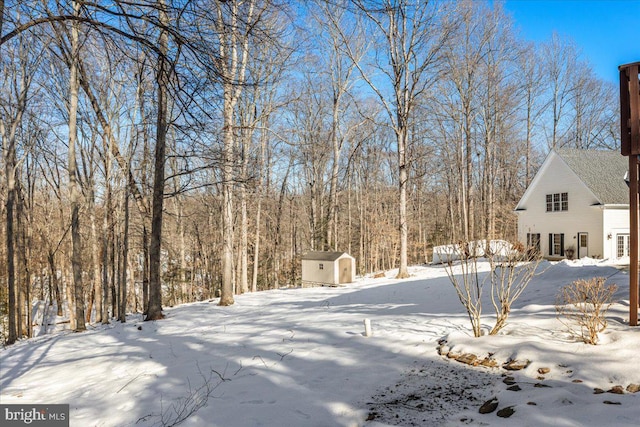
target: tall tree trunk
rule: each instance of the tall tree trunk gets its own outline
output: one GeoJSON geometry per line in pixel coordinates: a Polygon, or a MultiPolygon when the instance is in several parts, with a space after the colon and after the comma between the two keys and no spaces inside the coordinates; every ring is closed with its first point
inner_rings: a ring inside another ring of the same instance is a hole
{"type": "Polygon", "coordinates": [[[240,256],[239,263],[240,271],[238,287],[238,293],[245,293],[249,291],[248,270],[249,257],[248,254],[248,236],[249,232],[248,227],[248,199],[247,185],[248,175],[249,149],[253,135],[253,123],[255,123],[255,117],[252,117],[251,123],[243,126],[241,145],[241,173],[242,181],[240,189],[240,197],[241,219],[240,224],[241,228],[240,233],[240,256]]]}
{"type": "MultiPolygon", "coordinates": [[[[157,83],[157,102],[156,143],[154,161],[154,174],[152,212],[151,237],[149,255],[150,264],[149,285],[149,301],[147,315],[145,320],[158,320],[163,318],[162,307],[161,253],[162,228],[163,216],[163,206],[165,179],[166,143],[168,124],[168,82],[169,67],[167,55],[168,51],[168,36],[167,31],[163,29],[160,34],[159,43],[160,54],[156,79],[157,83]]],[[[159,0],[157,4],[161,22],[164,26],[169,24],[165,1],[159,0]]]]}
{"type": "MultiPolygon", "coordinates": [[[[353,171],[349,168],[347,172],[347,216],[348,214],[347,223],[347,252],[352,255],[353,222],[352,215],[352,181],[353,183],[352,176],[353,171]]],[[[361,269],[361,260],[359,266],[361,269]]]]}
{"type": "Polygon", "coordinates": [[[525,159],[525,178],[524,187],[528,189],[531,179],[531,171],[532,137],[532,110],[530,98],[530,94],[527,95],[526,118],[526,136],[525,159]]]}
{"type": "Polygon", "coordinates": [[[6,205],[6,234],[5,238],[7,257],[8,306],[8,331],[7,344],[12,344],[18,339],[17,304],[17,298],[15,274],[14,223],[15,187],[15,175],[14,166],[10,166],[10,162],[5,155],[7,172],[6,177],[10,184],[6,186],[8,191],[6,205]]]}
{"type": "Polygon", "coordinates": [[[102,235],[100,239],[101,251],[100,257],[102,262],[101,284],[102,310],[101,318],[102,324],[109,324],[109,314],[110,272],[111,268],[110,259],[110,242],[113,237],[112,229],[113,221],[112,195],[111,180],[111,156],[105,155],[104,163],[105,171],[105,211],[103,216],[102,231],[102,235]]]}
{"type": "Polygon", "coordinates": [[[92,280],[90,280],[91,284],[89,291],[89,293],[87,303],[87,308],[85,312],[85,322],[87,323],[91,323],[91,315],[93,311],[94,307],[93,307],[95,300],[96,296],[95,291],[95,282],[92,280]]]}
{"type": "Polygon", "coordinates": [[[326,249],[331,249],[335,251],[338,247],[337,240],[338,201],[337,194],[339,167],[341,148],[340,140],[338,135],[339,129],[340,97],[337,93],[334,97],[332,108],[332,130],[331,134],[333,161],[330,181],[329,204],[327,216],[326,237],[326,249]]]}
{"type": "Polygon", "coordinates": [[[117,261],[117,253],[118,255],[117,247],[115,227],[113,215],[111,217],[109,231],[109,238],[107,242],[109,249],[109,259],[108,264],[110,269],[109,280],[109,285],[111,297],[111,317],[116,318],[117,316],[118,304],[116,282],[118,276],[117,261]]]}
{"type": "Polygon", "coordinates": [[[234,301],[233,252],[234,241],[233,218],[233,197],[234,177],[233,170],[235,163],[234,148],[235,144],[234,137],[235,126],[234,111],[244,86],[247,62],[249,58],[249,40],[254,22],[254,12],[255,0],[250,0],[244,5],[243,16],[240,16],[240,2],[232,2],[228,7],[218,4],[218,18],[219,60],[223,82],[223,163],[222,167],[223,173],[222,194],[223,192],[222,223],[223,246],[222,251],[222,279],[221,294],[219,304],[223,306],[232,305],[234,301]]]}
{"type": "Polygon", "coordinates": [[[127,300],[127,280],[129,235],[129,192],[126,186],[124,191],[125,191],[123,204],[124,206],[123,235],[121,268],[120,289],[118,293],[119,295],[118,320],[123,323],[126,322],[127,300]]]}
{"type": "MultiPolygon", "coordinates": [[[[99,244],[97,219],[95,209],[95,192],[92,190],[90,197],[91,201],[90,211],[91,235],[91,254],[92,270],[91,277],[93,292],[93,300],[95,304],[95,322],[99,323],[103,321],[102,315],[103,313],[102,304],[103,300],[102,295],[102,287],[100,263],[99,244]]],[[[90,308],[88,311],[88,318],[91,314],[90,308]]]]}
{"type": "Polygon", "coordinates": [[[7,191],[7,197],[5,206],[6,216],[6,230],[5,241],[7,257],[7,263],[6,267],[7,271],[8,295],[8,331],[7,344],[12,344],[18,339],[17,304],[17,297],[15,273],[15,252],[14,211],[16,195],[16,170],[15,147],[15,138],[7,138],[5,132],[1,132],[4,140],[3,149],[3,156],[5,160],[5,175],[7,191]]]}
{"type": "Polygon", "coordinates": [[[101,281],[102,289],[101,293],[102,299],[102,311],[101,320],[102,324],[109,324],[109,313],[108,309],[109,303],[109,253],[108,238],[107,215],[105,215],[103,230],[103,235],[101,239],[101,248],[102,270],[101,281]]]}
{"type": "Polygon", "coordinates": [[[176,196],[175,199],[177,203],[176,210],[176,217],[179,251],[179,269],[178,276],[180,284],[180,293],[181,303],[187,302],[191,301],[192,295],[189,294],[187,283],[187,277],[186,273],[187,269],[186,252],[186,237],[184,221],[184,212],[183,201],[180,196],[176,196]]]}
{"type": "Polygon", "coordinates": [[[248,284],[248,223],[247,200],[247,192],[246,187],[243,183],[241,190],[240,202],[241,200],[241,225],[240,248],[240,267],[239,290],[240,293],[245,293],[249,291],[248,284]]]}
{"type": "Polygon", "coordinates": [[[470,117],[465,117],[465,172],[464,176],[466,180],[464,183],[465,198],[464,203],[466,209],[464,213],[464,240],[469,241],[475,238],[474,223],[474,210],[473,187],[473,142],[471,132],[470,117]]]}
{"type": "MultiPolygon", "coordinates": [[[[79,55],[79,21],[72,21],[71,46],[72,53],[71,58],[70,81],[69,112],[69,151],[68,168],[70,188],[72,255],[73,287],[71,310],[75,310],[74,322],[69,326],[76,331],[82,331],[86,330],[85,324],[82,273],[82,242],[80,232],[80,208],[82,196],[78,179],[78,172],[76,158],[77,126],[78,93],[79,85],[77,67],[79,55]]],[[[74,15],[79,16],[80,2],[73,1],[74,15]]]]}
{"type": "Polygon", "coordinates": [[[255,218],[255,226],[256,226],[254,238],[253,264],[252,271],[251,292],[257,292],[257,287],[259,266],[260,246],[260,227],[261,221],[262,199],[260,194],[258,197],[255,218]]]}
{"type": "Polygon", "coordinates": [[[287,187],[289,174],[293,165],[294,157],[290,155],[288,166],[282,181],[277,207],[276,223],[273,249],[274,277],[273,282],[276,289],[280,286],[280,273],[281,263],[280,248],[282,237],[281,232],[281,228],[283,213],[283,209],[287,187]]]}
{"type": "Polygon", "coordinates": [[[407,255],[408,247],[407,203],[408,170],[407,153],[406,154],[408,137],[406,124],[402,123],[404,118],[398,116],[398,128],[397,132],[398,148],[399,191],[399,227],[400,239],[399,270],[396,278],[405,278],[409,277],[408,268],[408,259],[407,255]]]}
{"type": "Polygon", "coordinates": [[[255,226],[254,247],[253,264],[252,279],[251,292],[257,292],[257,287],[259,266],[260,246],[260,231],[261,223],[262,201],[265,190],[265,174],[265,170],[268,170],[267,163],[267,141],[266,132],[261,132],[261,153],[258,171],[260,178],[257,191],[257,204],[255,218],[255,226]]]}
{"type": "Polygon", "coordinates": [[[53,293],[55,298],[57,311],[56,316],[63,316],[62,305],[63,305],[59,282],[58,278],[57,269],[55,265],[55,254],[51,249],[47,255],[47,259],[49,267],[50,281],[50,285],[53,289],[53,293]]]}
{"type": "Polygon", "coordinates": [[[30,246],[28,240],[28,231],[25,219],[24,196],[19,184],[18,187],[16,209],[16,214],[18,233],[16,234],[17,242],[17,264],[19,267],[20,286],[19,287],[19,306],[20,310],[19,327],[18,332],[23,336],[32,337],[31,318],[31,297],[30,293],[31,281],[31,273],[29,269],[29,258],[28,253],[30,246]]]}
{"type": "Polygon", "coordinates": [[[148,312],[149,292],[149,242],[148,229],[146,224],[146,220],[147,219],[143,218],[143,222],[145,222],[143,225],[142,242],[143,259],[142,274],[142,294],[143,314],[146,316],[148,312]]]}
{"type": "Polygon", "coordinates": [[[233,119],[234,105],[232,97],[232,87],[230,83],[225,83],[223,115],[224,115],[223,136],[223,180],[222,187],[223,195],[222,218],[222,233],[223,237],[222,258],[222,280],[221,295],[219,305],[226,306],[234,304],[233,261],[233,246],[234,242],[233,229],[233,176],[234,154],[233,119]]]}
{"type": "MultiPolygon", "coordinates": [[[[16,148],[16,135],[27,105],[27,96],[31,81],[31,77],[24,66],[19,84],[19,88],[14,88],[18,95],[15,105],[15,115],[7,124],[0,115],[0,139],[2,139],[2,155],[5,165],[5,184],[7,193],[5,204],[5,213],[6,227],[5,244],[7,256],[6,272],[7,276],[8,300],[8,319],[7,344],[12,344],[20,337],[20,318],[19,291],[16,279],[16,255],[15,251],[16,239],[20,231],[15,229],[17,217],[20,213],[17,205],[19,196],[18,163],[16,148]]],[[[2,27],[3,17],[4,1],[0,0],[0,36],[2,27]]],[[[21,53],[26,52],[21,49],[21,53]]]]}

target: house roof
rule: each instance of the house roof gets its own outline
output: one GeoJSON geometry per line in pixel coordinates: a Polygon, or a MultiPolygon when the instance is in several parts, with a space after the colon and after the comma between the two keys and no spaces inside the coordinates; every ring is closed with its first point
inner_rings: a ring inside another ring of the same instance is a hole
{"type": "Polygon", "coordinates": [[[334,261],[344,255],[350,256],[345,252],[320,251],[311,251],[306,253],[302,256],[302,260],[308,260],[329,261],[334,261]]]}
{"type": "Polygon", "coordinates": [[[575,149],[559,149],[555,151],[559,156],[567,165],[584,183],[603,204],[628,204],[629,200],[629,194],[628,189],[623,179],[628,168],[628,159],[620,154],[619,151],[585,150],[575,149]]]}

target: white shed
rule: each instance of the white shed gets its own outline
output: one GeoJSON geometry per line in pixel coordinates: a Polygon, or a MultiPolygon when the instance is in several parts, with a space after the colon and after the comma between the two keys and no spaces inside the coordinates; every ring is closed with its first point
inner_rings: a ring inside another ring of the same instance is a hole
{"type": "Polygon", "coordinates": [[[354,282],[356,269],[355,258],[344,252],[316,251],[312,251],[302,255],[302,285],[314,284],[329,285],[335,286],[346,283],[354,282]]]}

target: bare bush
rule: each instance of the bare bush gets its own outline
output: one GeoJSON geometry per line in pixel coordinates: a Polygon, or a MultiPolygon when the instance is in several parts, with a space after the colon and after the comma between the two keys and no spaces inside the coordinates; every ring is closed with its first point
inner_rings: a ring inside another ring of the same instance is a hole
{"type": "Polygon", "coordinates": [[[482,312],[482,303],[481,299],[483,288],[488,276],[479,274],[478,269],[477,257],[475,255],[475,248],[472,243],[466,242],[460,242],[459,244],[449,246],[446,254],[447,260],[445,269],[450,280],[453,285],[459,299],[466,311],[470,320],[473,332],[475,337],[481,336],[481,325],[480,320],[482,312]],[[454,263],[455,260],[459,260],[459,263],[454,263]]]}
{"type": "Polygon", "coordinates": [[[540,261],[540,257],[532,257],[531,253],[523,250],[518,246],[505,241],[494,240],[490,241],[462,242],[448,246],[445,254],[447,261],[445,269],[460,301],[468,314],[475,338],[481,336],[482,293],[487,282],[490,286],[491,301],[496,314],[496,322],[488,334],[495,335],[505,326],[515,300],[520,296],[534,276],[540,261]],[[483,258],[487,260],[492,271],[488,274],[482,274],[478,272],[478,258],[483,258]]]}
{"type": "Polygon", "coordinates": [[[596,345],[598,341],[598,334],[607,328],[606,313],[612,303],[612,297],[618,287],[614,284],[605,286],[606,279],[602,277],[596,277],[588,280],[578,280],[562,288],[557,297],[555,306],[558,318],[570,331],[574,335],[579,337],[584,343],[596,345]]]}
{"type": "Polygon", "coordinates": [[[168,407],[164,407],[164,401],[162,395],[160,397],[160,413],[152,413],[138,419],[136,423],[154,420],[153,427],[171,427],[176,426],[182,423],[201,409],[206,406],[214,391],[223,383],[230,380],[218,372],[212,369],[206,376],[202,371],[198,365],[198,371],[202,379],[202,384],[196,388],[192,387],[191,382],[187,379],[188,388],[184,396],[173,399],[168,407]]]}
{"type": "Polygon", "coordinates": [[[532,257],[532,253],[522,250],[519,246],[510,244],[504,241],[494,241],[489,244],[486,250],[486,256],[491,266],[491,299],[496,315],[496,322],[489,334],[494,336],[505,326],[511,310],[512,305],[524,291],[536,273],[541,257],[532,257]]]}

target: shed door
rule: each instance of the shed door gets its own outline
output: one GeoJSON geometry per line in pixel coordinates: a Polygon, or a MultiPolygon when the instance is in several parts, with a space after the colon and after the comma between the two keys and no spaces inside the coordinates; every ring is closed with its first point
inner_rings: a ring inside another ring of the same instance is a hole
{"type": "Polygon", "coordinates": [[[347,258],[339,259],[339,283],[351,283],[352,275],[351,268],[352,266],[351,259],[347,258]]]}

